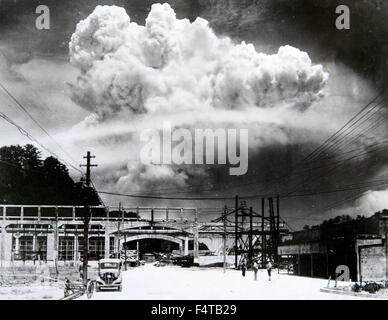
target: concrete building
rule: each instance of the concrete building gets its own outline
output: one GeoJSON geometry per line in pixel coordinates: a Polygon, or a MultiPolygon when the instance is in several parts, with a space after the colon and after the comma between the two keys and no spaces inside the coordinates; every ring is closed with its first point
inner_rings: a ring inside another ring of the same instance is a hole
{"type": "MultiPolygon", "coordinates": [[[[148,243],[148,248],[152,243],[157,243],[157,249],[171,251],[175,250],[184,255],[192,254],[197,260],[201,252],[221,254],[223,247],[222,223],[207,223],[198,221],[198,210],[194,208],[122,208],[121,214],[116,211],[110,212],[109,208],[100,206],[91,208],[92,214],[89,229],[89,260],[95,260],[109,256],[123,248],[124,243],[127,248],[136,248],[136,243],[148,243]]],[[[83,207],[71,206],[40,206],[0,205],[0,257],[1,263],[15,261],[25,261],[37,259],[47,262],[60,261],[78,262],[83,256],[83,218],[85,212],[83,207]]],[[[228,247],[233,244],[234,237],[232,233],[226,239],[228,247]]],[[[199,213],[206,216],[206,212],[199,213]]],[[[146,244],[141,248],[147,248],[146,244]]],[[[231,256],[228,260],[232,260],[231,256]]]]}

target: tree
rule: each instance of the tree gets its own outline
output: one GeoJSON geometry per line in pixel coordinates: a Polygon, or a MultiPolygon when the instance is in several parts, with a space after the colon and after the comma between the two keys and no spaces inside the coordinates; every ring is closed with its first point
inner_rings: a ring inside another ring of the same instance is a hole
{"type": "Polygon", "coordinates": [[[75,183],[69,174],[68,168],[56,158],[51,156],[42,160],[40,151],[34,145],[28,144],[24,146],[17,145],[15,146],[5,146],[0,148],[0,202],[8,204],[20,204],[31,205],[35,204],[56,205],[84,205],[89,202],[89,205],[99,205],[100,201],[98,195],[94,189],[89,189],[85,187],[83,181],[75,183]]]}

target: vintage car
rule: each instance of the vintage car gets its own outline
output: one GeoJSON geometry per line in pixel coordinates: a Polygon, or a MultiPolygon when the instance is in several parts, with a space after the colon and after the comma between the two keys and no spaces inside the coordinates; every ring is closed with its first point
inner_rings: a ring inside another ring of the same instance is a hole
{"type": "Polygon", "coordinates": [[[115,289],[121,292],[122,288],[122,284],[121,267],[122,261],[119,259],[100,259],[98,265],[98,276],[96,280],[96,291],[98,292],[104,290],[110,290],[115,289]]]}

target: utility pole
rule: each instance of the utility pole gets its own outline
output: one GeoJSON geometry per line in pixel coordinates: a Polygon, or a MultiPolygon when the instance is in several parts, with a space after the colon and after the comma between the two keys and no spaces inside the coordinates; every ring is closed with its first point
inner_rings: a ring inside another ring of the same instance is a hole
{"type": "MultiPolygon", "coordinates": [[[[124,255],[125,263],[124,261],[125,270],[127,270],[127,254],[126,239],[126,235],[125,231],[123,232],[124,236],[124,240],[123,245],[124,255]]],[[[121,207],[121,201],[120,204],[120,208],[122,211],[122,217],[121,215],[122,223],[123,228],[124,226],[124,218],[125,210],[122,210],[121,207]]]]}
{"type": "Polygon", "coordinates": [[[55,266],[56,278],[58,279],[59,274],[58,265],[58,253],[59,249],[58,225],[58,217],[59,213],[58,211],[58,207],[55,207],[55,215],[54,234],[54,262],[55,266]]]}
{"type": "Polygon", "coordinates": [[[121,258],[120,255],[120,226],[121,210],[121,201],[119,204],[119,212],[118,223],[117,240],[117,249],[118,257],[116,258],[120,259],[121,258]]]}
{"type": "Polygon", "coordinates": [[[274,259],[275,241],[276,236],[274,211],[273,204],[273,198],[268,198],[269,205],[269,209],[270,227],[270,237],[271,241],[270,254],[270,260],[274,259]]]}
{"type": "Polygon", "coordinates": [[[96,157],[91,155],[90,151],[88,151],[86,156],[82,157],[87,160],[87,161],[86,165],[80,165],[80,167],[86,167],[86,186],[89,187],[90,187],[91,181],[91,173],[90,171],[91,167],[96,167],[99,165],[95,164],[91,164],[91,159],[96,157]]]}
{"type": "Polygon", "coordinates": [[[227,213],[227,207],[225,206],[222,216],[223,226],[223,272],[226,273],[226,249],[227,231],[226,219],[227,213]]]}
{"type": "Polygon", "coordinates": [[[124,250],[125,260],[124,260],[125,262],[124,263],[125,271],[127,271],[127,255],[126,240],[126,235],[124,232],[124,246],[123,244],[124,250]]]}
{"type": "Polygon", "coordinates": [[[91,159],[96,157],[91,155],[89,150],[86,156],[82,157],[87,160],[86,165],[80,165],[80,167],[86,167],[86,179],[85,183],[87,188],[87,190],[85,194],[86,196],[84,208],[85,211],[83,220],[84,224],[84,242],[83,240],[84,245],[83,252],[84,250],[83,265],[83,282],[86,286],[88,279],[88,248],[89,242],[88,238],[89,234],[89,224],[91,216],[89,198],[88,199],[91,182],[90,171],[91,167],[97,167],[97,164],[91,164],[91,159]]]}
{"type": "Polygon", "coordinates": [[[266,243],[265,224],[265,200],[266,199],[262,198],[262,202],[261,206],[262,210],[261,222],[262,238],[262,268],[265,268],[266,262],[266,243]]]}
{"type": "Polygon", "coordinates": [[[280,236],[280,216],[279,199],[279,195],[277,195],[276,202],[276,209],[277,207],[276,216],[276,256],[278,261],[279,259],[278,253],[277,250],[279,249],[277,249],[280,244],[281,241],[280,236]]]}
{"type": "Polygon", "coordinates": [[[250,212],[249,216],[250,220],[249,239],[249,248],[248,259],[248,263],[250,267],[252,266],[253,258],[253,209],[254,208],[250,207],[250,212]]]}
{"type": "Polygon", "coordinates": [[[239,200],[238,195],[236,195],[235,200],[235,267],[237,270],[238,266],[238,202],[239,200]]]}

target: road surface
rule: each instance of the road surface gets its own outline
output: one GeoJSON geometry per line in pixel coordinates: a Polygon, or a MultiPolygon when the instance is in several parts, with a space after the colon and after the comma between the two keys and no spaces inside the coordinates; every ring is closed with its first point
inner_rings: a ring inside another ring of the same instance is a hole
{"type": "MultiPolygon", "coordinates": [[[[189,268],[182,268],[177,266],[157,267],[149,264],[137,268],[133,268],[123,272],[123,292],[94,292],[92,299],[103,300],[180,300],[197,299],[204,300],[219,299],[223,300],[228,299],[235,300],[248,299],[246,300],[276,299],[320,300],[333,299],[360,299],[359,297],[331,294],[320,292],[320,288],[327,286],[327,280],[295,276],[273,272],[272,281],[269,281],[265,270],[259,270],[257,282],[253,280],[253,271],[248,271],[244,279],[240,271],[228,270],[224,274],[222,269],[217,268],[211,269],[189,268]]],[[[79,299],[86,299],[85,295],[79,299]]]]}

